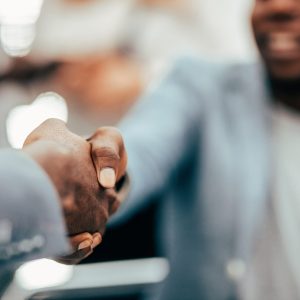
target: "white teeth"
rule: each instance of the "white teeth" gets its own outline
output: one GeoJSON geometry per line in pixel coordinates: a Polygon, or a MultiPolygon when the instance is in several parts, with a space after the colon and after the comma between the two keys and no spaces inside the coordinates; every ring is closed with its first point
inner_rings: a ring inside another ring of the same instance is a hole
{"type": "Polygon", "coordinates": [[[269,46],[270,50],[275,51],[281,51],[279,52],[288,51],[295,51],[299,50],[298,46],[298,42],[296,37],[294,35],[286,33],[274,33],[270,35],[269,44],[269,46]]]}

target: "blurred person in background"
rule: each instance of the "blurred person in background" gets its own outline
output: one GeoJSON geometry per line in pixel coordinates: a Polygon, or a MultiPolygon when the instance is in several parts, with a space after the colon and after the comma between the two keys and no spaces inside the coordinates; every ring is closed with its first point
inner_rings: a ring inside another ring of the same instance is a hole
{"type": "MultiPolygon", "coordinates": [[[[114,222],[122,222],[153,199],[161,199],[161,213],[157,226],[162,251],[170,261],[171,271],[165,283],[158,291],[157,298],[166,300],[223,299],[300,299],[299,220],[299,192],[300,108],[300,2],[293,0],[256,0],[252,15],[252,24],[255,38],[263,63],[253,64],[213,64],[190,58],[182,58],[161,84],[144,97],[120,126],[127,148],[129,158],[128,173],[131,179],[131,188],[128,200],[124,202],[120,212],[114,222]]],[[[94,152],[93,159],[97,167],[97,156],[94,152]]],[[[92,148],[97,146],[91,137],[92,148]]]]}
{"type": "Polygon", "coordinates": [[[55,91],[64,97],[68,103],[69,116],[68,127],[77,134],[86,135],[99,125],[116,124],[138,98],[145,88],[162,75],[179,53],[185,52],[206,55],[214,59],[220,56],[224,59],[242,59],[250,48],[245,42],[245,30],[242,16],[246,15],[249,0],[224,0],[221,6],[218,0],[190,0],[186,1],[150,0],[45,0],[41,14],[37,24],[37,35],[31,53],[23,59],[9,60],[1,54],[0,98],[10,100],[0,102],[0,145],[5,146],[9,144],[5,130],[5,121],[9,113],[15,106],[31,104],[38,94],[47,90],[55,91]],[[212,12],[218,21],[213,23],[209,17],[212,12]],[[221,26],[222,34],[218,31],[221,26]],[[232,8],[228,10],[229,3],[232,8]]]}

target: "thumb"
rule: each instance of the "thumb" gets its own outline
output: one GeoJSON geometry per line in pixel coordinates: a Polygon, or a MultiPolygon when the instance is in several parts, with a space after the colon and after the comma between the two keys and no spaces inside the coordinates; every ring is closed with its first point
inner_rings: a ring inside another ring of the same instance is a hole
{"type": "Polygon", "coordinates": [[[99,139],[92,141],[92,158],[96,169],[98,180],[101,186],[105,188],[114,188],[117,180],[117,176],[119,161],[120,159],[118,154],[119,150],[118,149],[118,145],[113,143],[113,141],[110,141],[99,139]]]}
{"type": "Polygon", "coordinates": [[[91,154],[97,173],[98,180],[101,186],[105,188],[114,188],[117,181],[124,175],[127,161],[127,157],[122,137],[119,131],[114,128],[110,127],[103,127],[98,129],[92,137],[88,140],[91,145],[91,154]]]}

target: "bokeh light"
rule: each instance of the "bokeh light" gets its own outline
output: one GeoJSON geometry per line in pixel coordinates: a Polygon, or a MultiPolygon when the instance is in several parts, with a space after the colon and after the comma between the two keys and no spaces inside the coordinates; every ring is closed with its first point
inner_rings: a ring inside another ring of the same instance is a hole
{"type": "Polygon", "coordinates": [[[50,118],[56,118],[61,120],[67,123],[68,117],[68,110],[66,102],[62,97],[57,94],[53,92],[42,93],[31,105],[26,105],[18,106],[11,110],[7,118],[6,123],[7,137],[9,142],[12,147],[17,148],[22,148],[23,145],[26,138],[30,133],[33,130],[46,120],[50,118]]]}
{"type": "Polygon", "coordinates": [[[35,24],[40,14],[41,8],[44,0],[0,0],[0,22],[1,26],[0,31],[0,37],[3,49],[8,55],[18,57],[27,55],[31,49],[31,46],[34,40],[35,36],[35,24]]]}

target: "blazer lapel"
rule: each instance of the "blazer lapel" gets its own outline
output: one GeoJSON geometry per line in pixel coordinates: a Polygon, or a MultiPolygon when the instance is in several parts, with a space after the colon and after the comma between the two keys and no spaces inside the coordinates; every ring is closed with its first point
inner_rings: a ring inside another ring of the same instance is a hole
{"type": "Polygon", "coordinates": [[[271,113],[270,104],[266,90],[264,73],[261,67],[254,66],[249,69],[249,72],[240,72],[239,76],[240,80],[241,93],[240,98],[230,102],[232,114],[236,121],[236,125],[233,129],[233,140],[237,143],[234,145],[236,161],[234,174],[236,207],[235,226],[236,230],[234,239],[236,243],[234,247],[235,256],[247,261],[251,252],[255,236],[264,215],[267,200],[269,199],[270,161],[271,156],[270,147],[270,123],[271,113]]]}

